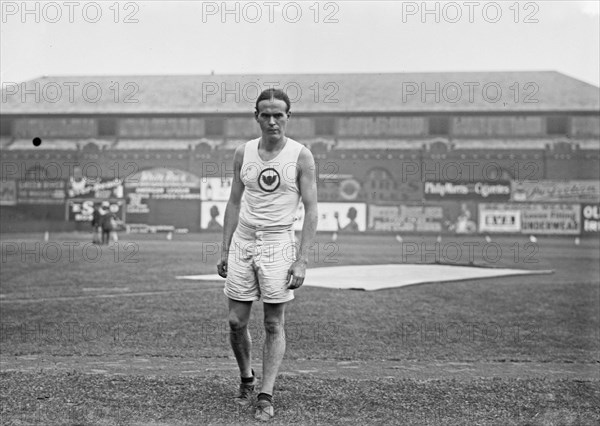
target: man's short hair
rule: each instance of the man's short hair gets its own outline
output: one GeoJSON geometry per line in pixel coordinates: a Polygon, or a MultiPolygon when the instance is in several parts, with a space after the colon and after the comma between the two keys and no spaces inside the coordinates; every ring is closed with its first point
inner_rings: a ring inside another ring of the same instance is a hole
{"type": "Polygon", "coordinates": [[[264,100],[271,100],[276,99],[284,101],[286,104],[286,113],[289,113],[291,107],[291,103],[289,98],[283,90],[279,89],[270,88],[263,91],[259,96],[256,101],[256,106],[255,104],[256,111],[259,111],[258,108],[259,103],[264,100]]]}

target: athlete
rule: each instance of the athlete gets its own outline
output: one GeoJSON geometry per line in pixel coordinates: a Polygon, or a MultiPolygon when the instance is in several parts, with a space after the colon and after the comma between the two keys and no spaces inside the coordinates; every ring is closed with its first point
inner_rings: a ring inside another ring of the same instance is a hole
{"type": "Polygon", "coordinates": [[[224,293],[228,297],[229,311],[230,340],[241,374],[241,381],[236,402],[242,406],[249,406],[257,381],[251,365],[251,339],[248,328],[252,302],[262,299],[264,308],[265,341],[263,348],[262,384],[257,399],[255,415],[256,420],[268,421],[274,416],[273,395],[275,380],[285,352],[284,316],[286,304],[294,298],[294,290],[300,287],[304,281],[309,249],[313,242],[318,221],[315,164],[311,152],[301,144],[285,136],[286,127],[290,116],[290,100],[282,90],[268,89],[259,94],[255,107],[255,117],[263,135],[238,147],[234,155],[234,177],[229,200],[225,211],[221,260],[217,266],[219,275],[226,278],[224,293]],[[296,245],[292,226],[301,199],[305,212],[300,245],[296,245]]]}

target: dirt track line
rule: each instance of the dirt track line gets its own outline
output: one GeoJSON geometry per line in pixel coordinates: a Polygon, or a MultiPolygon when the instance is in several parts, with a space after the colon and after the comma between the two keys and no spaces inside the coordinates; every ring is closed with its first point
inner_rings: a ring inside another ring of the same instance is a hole
{"type": "MultiPolygon", "coordinates": [[[[600,381],[600,374],[597,363],[517,362],[478,362],[418,361],[350,361],[297,359],[299,360],[285,360],[280,370],[280,375],[293,376],[309,375],[325,378],[338,378],[365,379],[383,378],[398,379],[407,378],[421,380],[445,379],[470,380],[481,378],[546,378],[555,380],[564,379],[591,381],[600,381]]],[[[201,377],[208,377],[216,375],[237,376],[237,364],[233,358],[185,358],[113,356],[56,357],[44,355],[29,355],[25,356],[0,356],[0,372],[36,372],[57,373],[76,370],[84,373],[123,376],[141,375],[146,376],[172,376],[191,375],[201,377]]],[[[255,370],[260,371],[260,364],[256,363],[255,370]]]]}

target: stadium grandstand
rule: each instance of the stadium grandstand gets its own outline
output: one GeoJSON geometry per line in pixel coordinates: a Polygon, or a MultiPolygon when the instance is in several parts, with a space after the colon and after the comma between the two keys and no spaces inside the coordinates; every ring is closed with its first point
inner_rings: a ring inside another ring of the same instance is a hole
{"type": "Polygon", "coordinates": [[[211,219],[222,220],[230,183],[234,147],[260,134],[253,115],[255,100],[261,90],[271,87],[284,88],[293,103],[287,134],[310,148],[317,161],[321,231],[338,231],[355,219],[361,232],[510,233],[597,235],[600,188],[600,101],[599,88],[554,71],[536,72],[460,72],[438,73],[226,75],[45,77],[2,87],[1,138],[1,231],[89,230],[90,206],[107,200],[130,232],[195,232],[208,230],[211,219]]]}

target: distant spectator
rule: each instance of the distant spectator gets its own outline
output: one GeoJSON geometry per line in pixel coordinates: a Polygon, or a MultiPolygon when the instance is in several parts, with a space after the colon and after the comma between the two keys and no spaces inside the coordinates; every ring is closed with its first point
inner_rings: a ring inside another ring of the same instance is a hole
{"type": "Polygon", "coordinates": [[[92,240],[93,244],[102,244],[102,230],[101,217],[100,206],[95,202],[93,211],[91,225],[92,225],[93,233],[92,240]]]}
{"type": "Polygon", "coordinates": [[[108,244],[111,238],[114,242],[118,241],[117,230],[117,220],[115,214],[110,211],[110,203],[104,201],[102,204],[101,210],[102,244],[108,244]]]}

